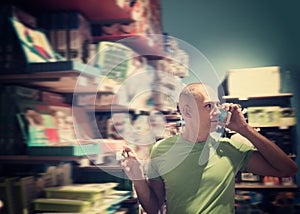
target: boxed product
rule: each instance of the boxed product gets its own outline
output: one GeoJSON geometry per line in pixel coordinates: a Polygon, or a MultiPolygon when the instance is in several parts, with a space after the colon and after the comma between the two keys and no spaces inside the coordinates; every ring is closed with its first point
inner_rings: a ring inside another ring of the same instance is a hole
{"type": "Polygon", "coordinates": [[[228,92],[230,96],[247,97],[254,95],[261,95],[276,94],[280,93],[280,67],[276,66],[269,67],[248,68],[236,69],[232,69],[228,71],[228,92]]]}
{"type": "Polygon", "coordinates": [[[85,63],[87,62],[88,52],[88,45],[91,39],[91,31],[89,23],[83,15],[77,12],[70,11],[72,12],[62,12],[48,13],[42,14],[39,20],[41,27],[48,31],[48,35],[52,46],[58,53],[64,57],[69,60],[73,60],[78,61],[85,63]]]}
{"type": "Polygon", "coordinates": [[[252,126],[256,127],[267,126],[280,126],[280,122],[281,108],[278,106],[263,106],[259,107],[249,107],[247,108],[248,116],[248,123],[252,126]]]}
{"type": "Polygon", "coordinates": [[[26,59],[26,62],[30,63],[43,62],[56,62],[57,60],[57,56],[55,52],[53,50],[50,43],[49,44],[48,39],[45,34],[41,31],[37,29],[31,28],[20,22],[16,19],[15,18],[11,18],[10,20],[15,32],[18,38],[18,41],[20,45],[26,59]]]}
{"type": "Polygon", "coordinates": [[[24,154],[26,145],[25,142],[26,140],[19,125],[16,115],[18,113],[18,109],[16,105],[15,100],[22,99],[27,100],[39,100],[40,96],[40,91],[38,90],[26,87],[16,86],[10,85],[12,86],[7,86],[3,87],[0,93],[0,154],[24,154]]]}
{"type": "Polygon", "coordinates": [[[100,153],[100,145],[97,143],[91,143],[89,144],[77,145],[57,146],[29,146],[27,149],[27,154],[33,156],[44,156],[42,155],[49,156],[80,156],[91,155],[100,153]]]}
{"type": "Polygon", "coordinates": [[[79,184],[75,184],[57,187],[55,187],[45,188],[46,196],[47,198],[68,199],[72,199],[90,201],[95,201],[101,199],[107,194],[115,187],[119,184],[115,183],[111,182],[112,183],[101,183],[79,184]]]}
{"type": "Polygon", "coordinates": [[[10,21],[10,18],[13,18],[19,22],[23,24],[32,28],[36,27],[36,19],[30,14],[22,10],[17,7],[8,5],[2,5],[0,8],[0,21],[1,25],[0,38],[0,73],[14,73],[22,71],[24,69],[26,62],[23,52],[19,45],[17,35],[16,37],[15,31],[10,21]]]}
{"type": "Polygon", "coordinates": [[[91,202],[87,201],[76,200],[66,199],[45,198],[44,198],[41,198],[33,200],[34,206],[34,210],[36,211],[40,211],[59,212],[83,212],[87,211],[91,209],[91,202]]]}
{"type": "Polygon", "coordinates": [[[115,87],[123,83],[132,71],[130,61],[132,60],[134,52],[126,46],[118,43],[110,42],[100,42],[98,45],[98,52],[96,66],[102,68],[102,75],[106,77],[101,85],[101,90],[105,90],[110,89],[114,90],[115,87]]]}
{"type": "Polygon", "coordinates": [[[31,155],[66,156],[81,156],[94,154],[98,154],[100,151],[99,141],[93,139],[94,134],[89,123],[88,117],[84,109],[77,107],[73,107],[69,105],[61,103],[45,103],[40,101],[36,101],[21,99],[17,99],[16,106],[15,116],[17,116],[19,128],[21,129],[23,137],[25,140],[27,147],[27,154],[31,155]]]}
{"type": "Polygon", "coordinates": [[[13,187],[12,192],[13,198],[12,203],[16,210],[16,213],[32,213],[33,209],[31,202],[32,200],[36,198],[37,194],[36,189],[36,185],[35,178],[32,176],[28,176],[26,177],[18,177],[13,183],[13,187]]]}
{"type": "Polygon", "coordinates": [[[3,213],[11,214],[15,213],[16,209],[16,208],[13,204],[13,191],[12,193],[13,185],[14,181],[18,179],[15,176],[14,178],[10,177],[0,177],[0,193],[1,191],[0,197],[0,201],[4,204],[1,210],[3,213]]]}
{"type": "Polygon", "coordinates": [[[283,127],[294,126],[296,123],[296,119],[294,109],[289,107],[285,107],[287,108],[281,108],[280,115],[280,126],[283,127]]]}
{"type": "Polygon", "coordinates": [[[112,93],[99,93],[95,94],[80,94],[76,95],[76,105],[81,106],[107,106],[113,104],[114,102],[115,95],[112,93]]]}

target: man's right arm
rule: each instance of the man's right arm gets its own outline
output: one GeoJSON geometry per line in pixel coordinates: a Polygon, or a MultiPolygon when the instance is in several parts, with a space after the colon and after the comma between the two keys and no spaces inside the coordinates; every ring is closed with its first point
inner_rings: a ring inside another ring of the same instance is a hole
{"type": "Polygon", "coordinates": [[[127,155],[124,158],[121,163],[125,172],[130,180],[132,180],[135,189],[138,197],[138,199],[145,211],[149,214],[157,214],[164,202],[165,198],[165,193],[164,184],[162,180],[158,179],[147,179],[144,175],[143,168],[135,152],[129,147],[125,146],[124,150],[127,155]]]}
{"type": "Polygon", "coordinates": [[[138,198],[138,199],[141,204],[143,208],[147,213],[148,214],[157,214],[164,202],[165,198],[164,183],[160,180],[155,180],[151,179],[147,180],[145,179],[143,180],[134,180],[133,182],[138,198]]]}

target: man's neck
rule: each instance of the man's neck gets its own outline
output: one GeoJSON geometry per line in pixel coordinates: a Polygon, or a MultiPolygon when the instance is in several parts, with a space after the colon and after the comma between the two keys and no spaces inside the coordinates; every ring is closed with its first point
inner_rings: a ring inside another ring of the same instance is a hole
{"type": "Polygon", "coordinates": [[[198,134],[198,136],[195,136],[195,134],[190,132],[183,132],[182,135],[183,139],[185,139],[187,141],[195,143],[199,143],[207,141],[208,137],[209,139],[209,134],[201,135],[201,133],[198,134]]]}

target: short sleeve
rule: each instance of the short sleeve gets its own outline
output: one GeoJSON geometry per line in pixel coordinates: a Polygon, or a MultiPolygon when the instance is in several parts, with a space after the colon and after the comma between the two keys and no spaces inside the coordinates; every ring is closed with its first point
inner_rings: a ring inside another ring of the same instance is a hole
{"type": "Polygon", "coordinates": [[[244,171],[253,153],[256,149],[254,147],[250,142],[242,139],[243,138],[237,137],[239,138],[232,138],[230,141],[233,146],[238,150],[240,158],[239,164],[238,166],[238,170],[243,171],[244,171]]]}
{"type": "Polygon", "coordinates": [[[155,179],[153,180],[161,179],[161,178],[158,171],[157,165],[154,160],[149,159],[151,160],[148,163],[147,169],[147,173],[146,174],[149,179],[155,179]]]}

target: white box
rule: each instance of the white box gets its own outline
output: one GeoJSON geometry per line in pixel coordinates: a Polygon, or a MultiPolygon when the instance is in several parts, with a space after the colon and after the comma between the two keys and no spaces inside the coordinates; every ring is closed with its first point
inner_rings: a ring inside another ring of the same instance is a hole
{"type": "Polygon", "coordinates": [[[240,69],[232,69],[228,71],[228,91],[230,96],[247,97],[255,95],[263,96],[264,95],[276,94],[280,93],[280,67],[276,66],[272,66],[270,67],[244,68],[240,69]]]}

